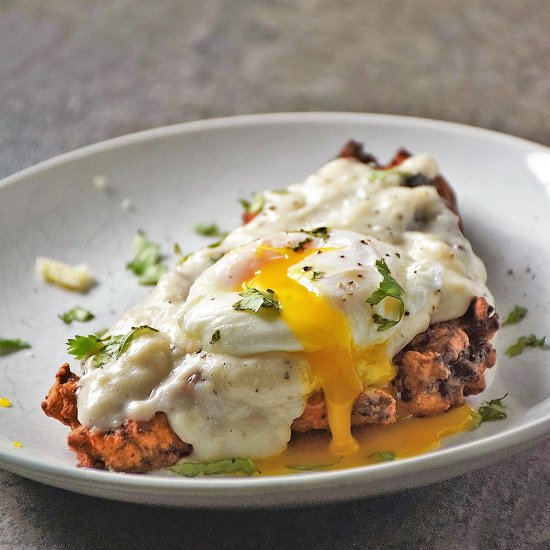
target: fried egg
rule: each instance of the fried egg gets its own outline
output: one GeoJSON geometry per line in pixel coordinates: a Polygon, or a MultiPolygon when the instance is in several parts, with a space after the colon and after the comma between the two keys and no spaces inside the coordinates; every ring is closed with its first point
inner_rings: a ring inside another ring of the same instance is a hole
{"type": "MultiPolygon", "coordinates": [[[[280,233],[243,246],[226,255],[197,279],[182,310],[182,327],[192,346],[215,353],[248,356],[276,351],[299,353],[307,361],[314,379],[314,389],[322,389],[326,399],[330,426],[333,436],[331,447],[336,454],[354,452],[355,444],[350,431],[351,408],[355,399],[365,386],[386,386],[396,374],[391,359],[402,344],[427,328],[431,311],[442,283],[442,268],[431,261],[415,261],[394,247],[352,231],[333,230],[323,239],[304,232],[280,233]],[[405,314],[399,323],[383,332],[375,321],[376,314],[386,317],[396,316],[396,305],[391,298],[376,306],[367,303],[367,299],[377,288],[382,278],[374,263],[381,258],[385,260],[392,274],[403,288],[406,297],[405,314]],[[257,313],[235,309],[240,293],[249,288],[274,292],[281,309],[267,308],[257,313]]],[[[303,392],[313,389],[308,385],[303,392]]]]}

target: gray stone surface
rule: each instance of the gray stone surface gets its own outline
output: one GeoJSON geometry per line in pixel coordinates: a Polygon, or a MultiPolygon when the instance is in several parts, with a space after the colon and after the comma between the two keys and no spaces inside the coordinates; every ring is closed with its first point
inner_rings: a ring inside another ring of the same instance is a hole
{"type": "MultiPolygon", "coordinates": [[[[396,113],[463,122],[507,132],[550,145],[550,7],[545,0],[494,0],[482,2],[465,0],[277,1],[132,1],[0,0],[0,177],[78,146],[141,129],[188,120],[245,113],[304,110],[337,110],[396,113]]],[[[0,472],[0,548],[131,548],[135,547],[228,548],[550,548],[550,440],[497,465],[430,487],[347,503],[289,510],[251,511],[185,511],[115,503],[65,492],[0,472]]]]}

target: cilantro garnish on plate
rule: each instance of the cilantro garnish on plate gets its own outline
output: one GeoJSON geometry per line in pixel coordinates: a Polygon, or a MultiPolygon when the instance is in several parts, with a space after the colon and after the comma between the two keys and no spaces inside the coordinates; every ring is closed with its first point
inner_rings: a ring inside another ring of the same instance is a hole
{"type": "Polygon", "coordinates": [[[26,349],[31,347],[29,343],[18,338],[14,339],[10,339],[0,338],[0,356],[7,355],[23,349],[26,349]]]}
{"type": "Polygon", "coordinates": [[[162,257],[160,251],[160,246],[148,240],[143,232],[139,232],[134,239],[132,247],[134,255],[133,260],[127,263],[126,267],[134,273],[138,278],[139,284],[146,285],[156,285],[160,277],[166,272],[166,267],[161,263],[162,257]]]}

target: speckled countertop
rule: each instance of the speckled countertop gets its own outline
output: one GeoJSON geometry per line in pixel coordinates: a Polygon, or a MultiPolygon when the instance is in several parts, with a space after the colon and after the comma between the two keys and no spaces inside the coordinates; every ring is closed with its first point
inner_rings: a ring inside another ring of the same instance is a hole
{"type": "MultiPolygon", "coordinates": [[[[219,0],[146,2],[130,1],[0,0],[0,177],[55,155],[109,137],[176,122],[245,113],[284,111],[330,110],[394,113],[456,121],[499,130],[550,145],[550,10],[546,1],[394,0],[307,0],[293,2],[219,0]]],[[[117,503],[57,490],[0,471],[0,548],[438,548],[550,548],[550,440],[483,470],[427,487],[346,503],[287,510],[247,511],[188,511],[117,503]]]]}

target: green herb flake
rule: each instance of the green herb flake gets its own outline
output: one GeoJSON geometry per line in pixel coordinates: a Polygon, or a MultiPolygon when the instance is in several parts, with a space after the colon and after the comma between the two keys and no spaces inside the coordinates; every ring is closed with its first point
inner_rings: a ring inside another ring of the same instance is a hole
{"type": "Polygon", "coordinates": [[[377,169],[373,170],[369,177],[369,183],[375,183],[383,181],[387,176],[392,175],[396,175],[402,178],[405,177],[405,178],[410,177],[410,174],[403,173],[399,168],[392,168],[390,169],[380,169],[382,170],[377,169]]]}
{"type": "Polygon", "coordinates": [[[88,336],[83,336],[77,335],[73,338],[67,341],[68,351],[69,354],[74,356],[80,360],[85,360],[91,356],[97,354],[105,348],[105,344],[101,338],[93,334],[88,336]]]}
{"type": "Polygon", "coordinates": [[[507,317],[501,326],[509,325],[518,323],[524,319],[528,312],[527,308],[520,306],[516,305],[509,313],[507,317]]]}
{"type": "Polygon", "coordinates": [[[473,409],[472,409],[469,416],[471,420],[471,423],[470,430],[474,430],[478,428],[479,428],[483,421],[483,418],[479,412],[473,409]]]}
{"type": "Polygon", "coordinates": [[[179,244],[178,243],[174,243],[173,248],[174,254],[175,254],[177,258],[176,265],[180,265],[184,263],[188,260],[192,253],[184,254],[179,244]]]}
{"type": "Polygon", "coordinates": [[[330,236],[328,228],[323,226],[324,227],[319,227],[312,230],[304,231],[303,229],[304,232],[309,234],[324,241],[326,241],[329,237],[330,236]]]}
{"type": "Polygon", "coordinates": [[[507,414],[505,410],[505,406],[501,402],[508,396],[507,392],[503,397],[492,400],[486,402],[482,402],[477,412],[480,419],[478,426],[483,422],[488,421],[501,420],[507,418],[507,414]]]}
{"type": "Polygon", "coordinates": [[[316,281],[321,279],[325,276],[325,272],[321,271],[313,271],[311,279],[312,281],[316,281]]]}
{"type": "MultiPolygon", "coordinates": [[[[133,340],[137,337],[150,332],[158,333],[159,331],[147,325],[143,325],[136,327],[132,327],[131,331],[125,335],[113,346],[114,350],[115,359],[117,359],[126,351],[133,340]]],[[[113,340],[117,337],[112,337],[113,340]]]]}
{"type": "Polygon", "coordinates": [[[27,349],[31,347],[29,343],[18,338],[14,339],[8,339],[0,338],[0,356],[7,355],[23,349],[27,349]]]}
{"type": "Polygon", "coordinates": [[[252,195],[252,200],[242,199],[238,199],[244,210],[246,214],[255,215],[262,211],[265,205],[266,200],[265,196],[263,192],[253,192],[252,195]]]}
{"type": "Polygon", "coordinates": [[[220,330],[216,330],[212,335],[209,343],[212,345],[216,343],[216,342],[220,340],[220,330]]]}
{"type": "Polygon", "coordinates": [[[539,339],[535,335],[531,335],[526,337],[520,337],[517,342],[507,348],[505,352],[506,356],[513,357],[522,354],[526,347],[537,347],[543,349],[545,348],[545,337],[539,339]]]}
{"type": "Polygon", "coordinates": [[[388,330],[398,324],[401,320],[401,316],[396,320],[392,320],[385,318],[380,315],[375,313],[373,316],[373,321],[379,325],[377,331],[382,332],[388,330]]]}
{"type": "Polygon", "coordinates": [[[70,324],[74,321],[83,322],[87,322],[95,318],[94,314],[87,310],[79,306],[77,306],[69,310],[64,313],[58,315],[59,318],[67,324],[70,324]]]}
{"type": "Polygon", "coordinates": [[[404,290],[392,276],[390,271],[384,259],[378,259],[375,263],[376,268],[383,278],[378,287],[367,299],[366,302],[372,305],[376,305],[386,298],[392,298],[400,301],[398,319],[394,320],[387,319],[377,314],[372,315],[374,322],[379,325],[377,331],[382,332],[387,330],[394,326],[401,321],[404,313],[404,302],[402,297],[404,290]]]}
{"type": "Polygon", "coordinates": [[[262,308],[267,308],[279,312],[281,311],[281,307],[278,301],[277,296],[273,290],[269,289],[265,292],[255,288],[249,287],[238,295],[243,297],[232,305],[235,310],[247,310],[256,313],[262,308]]]}
{"type": "Polygon", "coordinates": [[[375,462],[380,462],[391,461],[395,460],[396,456],[393,452],[385,451],[379,451],[371,453],[368,457],[369,459],[375,462]]]}
{"type": "Polygon", "coordinates": [[[211,237],[216,237],[222,239],[226,237],[228,233],[220,230],[217,224],[211,223],[213,224],[197,224],[194,229],[196,233],[202,236],[211,237]]]}
{"type": "Polygon", "coordinates": [[[179,475],[187,477],[195,477],[199,475],[204,475],[204,476],[237,473],[242,473],[246,475],[252,475],[258,471],[253,462],[248,458],[234,458],[205,463],[197,463],[183,462],[172,466],[167,469],[179,475]]]}
{"type": "Polygon", "coordinates": [[[309,237],[299,242],[291,247],[288,248],[290,248],[295,252],[303,251],[305,249],[305,245],[306,245],[312,241],[313,240],[309,237]]]}
{"type": "Polygon", "coordinates": [[[303,471],[307,471],[318,470],[328,468],[337,464],[341,461],[343,457],[341,456],[334,461],[330,463],[322,464],[293,464],[285,465],[284,467],[291,470],[303,471]]]}
{"type": "Polygon", "coordinates": [[[92,367],[99,368],[113,359],[118,359],[128,348],[131,342],[137,337],[147,332],[157,332],[159,331],[147,325],[136,327],[132,327],[131,331],[123,335],[113,335],[102,338],[95,335],[83,336],[77,336],[67,341],[68,353],[74,356],[78,359],[84,361],[93,356],[92,367]]]}
{"type": "Polygon", "coordinates": [[[134,255],[133,260],[126,265],[126,268],[132,271],[138,278],[139,285],[156,285],[159,279],[165,272],[166,268],[161,262],[160,246],[149,241],[142,232],[139,232],[134,239],[132,247],[134,255]]]}

